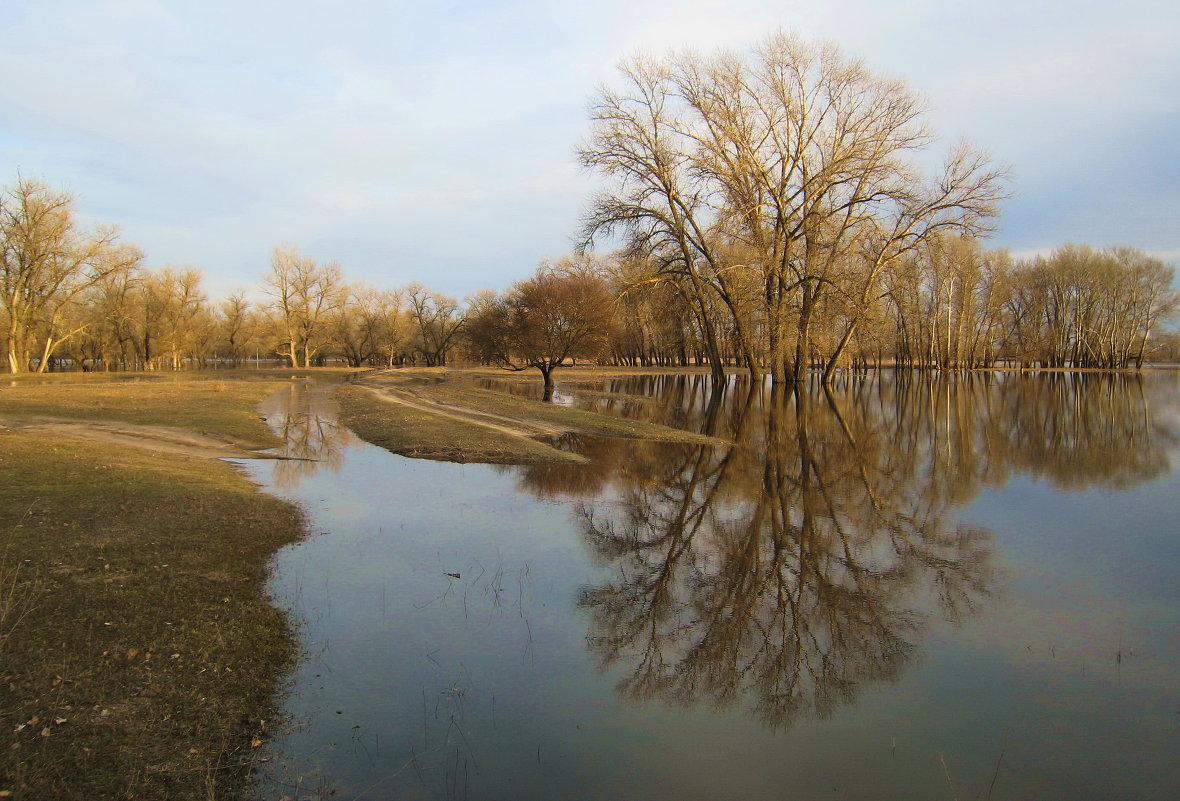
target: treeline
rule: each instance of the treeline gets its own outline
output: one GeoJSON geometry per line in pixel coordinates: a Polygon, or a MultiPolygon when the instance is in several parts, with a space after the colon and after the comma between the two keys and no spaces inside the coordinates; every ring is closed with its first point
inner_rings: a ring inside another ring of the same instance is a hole
{"type": "MultiPolygon", "coordinates": [[[[634,252],[601,258],[569,258],[544,263],[534,276],[501,293],[486,291],[462,302],[417,284],[386,290],[348,282],[339,264],[317,262],[289,246],[276,248],[256,301],[241,292],[212,302],[203,291],[201,271],[191,268],[148,269],[138,248],[120,242],[113,228],[84,231],[75,223],[71,198],[36,181],[22,178],[0,194],[0,342],[9,372],[50,369],[151,370],[238,365],[248,360],[278,359],[297,367],[343,362],[351,366],[442,366],[454,361],[538,367],[546,377],[567,357],[635,366],[699,365],[718,357],[722,366],[765,366],[773,361],[773,343],[750,271],[729,269],[729,301],[706,293],[705,312],[677,280],[634,252]]],[[[847,294],[831,290],[812,309],[806,364],[824,370],[838,348],[842,367],[897,365],[946,368],[982,368],[1004,363],[1026,366],[1115,368],[1138,367],[1147,359],[1176,360],[1178,337],[1159,328],[1178,308],[1172,268],[1138,250],[1065,246],[1048,256],[1018,261],[962,235],[933,235],[882,273],[879,292],[857,309],[858,326],[844,342],[849,323],[847,294]]]]}
{"type": "Polygon", "coordinates": [[[243,291],[212,302],[202,288],[202,273],[194,268],[147,268],[141,250],[119,241],[114,228],[85,231],[76,222],[70,196],[23,177],[0,194],[0,340],[9,372],[45,371],[54,366],[90,370],[153,370],[240,364],[246,360],[283,358],[291,366],[308,366],[341,359],[352,365],[446,364],[465,320],[460,302],[416,284],[398,289],[381,290],[346,282],[337,264],[320,264],[289,247],[277,248],[262,286],[267,299],[251,302],[243,291]]]}
{"type": "MultiPolygon", "coordinates": [[[[879,293],[855,309],[858,324],[852,337],[842,341],[850,323],[847,295],[833,291],[813,310],[804,365],[819,370],[889,366],[949,369],[974,369],[1001,366],[1116,369],[1140,368],[1146,360],[1175,362],[1180,353],[1180,337],[1161,326],[1175,316],[1180,296],[1173,288],[1174,269],[1160,260],[1133,248],[1094,249],[1083,245],[1066,245],[1045,256],[1015,260],[1004,250],[986,250],[977,238],[934,236],[883,274],[879,293]]],[[[618,363],[636,366],[663,366],[702,363],[708,359],[706,337],[684,292],[672,281],[644,282],[652,268],[641,263],[624,266],[618,277],[623,330],[612,354],[618,363]]],[[[745,366],[751,358],[762,370],[771,360],[771,342],[756,300],[738,308],[749,341],[743,343],[743,331],[718,309],[711,314],[720,360],[726,366],[745,366]]],[[[756,287],[747,286],[746,296],[756,294],[756,287]]]]}

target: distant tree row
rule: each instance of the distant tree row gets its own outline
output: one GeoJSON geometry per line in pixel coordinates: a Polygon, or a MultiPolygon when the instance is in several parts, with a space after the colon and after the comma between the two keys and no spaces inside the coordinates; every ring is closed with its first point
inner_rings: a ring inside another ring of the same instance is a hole
{"type": "Polygon", "coordinates": [[[446,364],[464,320],[459,302],[415,284],[401,289],[381,290],[345,282],[338,264],[319,264],[290,247],[276,247],[270,271],[262,281],[268,300],[254,303],[241,291],[219,302],[210,302],[201,286],[202,274],[195,268],[148,269],[138,248],[119,242],[114,228],[83,231],[75,220],[72,198],[35,180],[23,178],[0,192],[0,342],[9,372],[46,371],[54,365],[90,370],[154,370],[241,364],[244,360],[281,358],[294,367],[321,364],[328,358],[345,360],[350,365],[446,364]]]}
{"type": "MultiPolygon", "coordinates": [[[[262,282],[265,301],[250,301],[243,291],[212,303],[201,288],[201,272],[194,268],[147,269],[139,249],[119,242],[114,229],[81,230],[74,220],[71,198],[23,177],[0,194],[0,342],[10,373],[63,367],[93,370],[151,370],[238,365],[248,359],[278,359],[300,368],[340,360],[351,366],[446,365],[455,358],[516,369],[536,368],[551,391],[553,370],[570,359],[595,359],[633,366],[697,365],[719,359],[722,366],[771,365],[776,341],[768,334],[764,307],[750,271],[730,270],[727,299],[712,291],[696,297],[657,263],[631,252],[603,258],[577,257],[543,263],[533,276],[500,293],[485,290],[463,303],[416,284],[389,290],[348,283],[336,262],[320,263],[289,246],[277,247],[262,282]]],[[[933,233],[882,272],[873,296],[852,299],[834,287],[814,299],[804,363],[818,369],[891,365],[960,369],[989,367],[1002,363],[1044,367],[1136,368],[1149,358],[1175,360],[1180,353],[1178,337],[1160,328],[1178,309],[1172,268],[1140,251],[1067,245],[1047,256],[1015,261],[1003,251],[988,251],[974,238],[933,233]],[[849,308],[854,306],[857,325],[849,335],[849,308]]]]}
{"type": "MultiPolygon", "coordinates": [[[[1172,289],[1174,270],[1160,260],[1132,248],[1097,249],[1069,244],[1046,256],[1015,260],[1006,251],[985,249],[977,238],[934,236],[886,270],[874,296],[856,304],[857,329],[846,343],[849,299],[835,290],[817,304],[803,363],[816,370],[894,366],[948,369],[975,369],[999,366],[1117,369],[1141,367],[1145,360],[1175,361],[1180,354],[1178,335],[1162,326],[1176,315],[1180,294],[1172,289]]],[[[649,280],[655,267],[625,259],[618,265],[615,282],[620,291],[622,333],[614,343],[614,359],[636,367],[707,362],[707,337],[693,312],[694,305],[674,282],[649,280]]],[[[731,310],[715,300],[704,307],[712,319],[720,357],[725,365],[768,364],[772,345],[756,302],[734,305],[744,328],[730,323],[731,310]]]]}

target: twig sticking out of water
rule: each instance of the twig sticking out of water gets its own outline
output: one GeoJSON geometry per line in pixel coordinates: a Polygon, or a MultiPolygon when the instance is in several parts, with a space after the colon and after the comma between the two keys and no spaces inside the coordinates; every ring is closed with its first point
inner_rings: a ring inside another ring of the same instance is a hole
{"type": "Polygon", "coordinates": [[[958,801],[957,794],[950,776],[949,771],[942,753],[939,753],[939,758],[944,770],[944,774],[950,787],[953,801],[958,801]]]}
{"type": "Polygon", "coordinates": [[[998,757],[992,779],[987,792],[987,801],[990,801],[995,784],[997,779],[1004,753],[1004,749],[1002,748],[998,757]]]}

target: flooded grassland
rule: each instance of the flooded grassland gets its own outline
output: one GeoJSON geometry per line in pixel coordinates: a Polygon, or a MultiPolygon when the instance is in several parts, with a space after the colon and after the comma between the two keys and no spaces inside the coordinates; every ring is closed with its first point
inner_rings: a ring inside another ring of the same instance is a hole
{"type": "Polygon", "coordinates": [[[256,480],[307,509],[314,536],[279,553],[270,591],[299,623],[305,658],[293,675],[287,708],[294,727],[273,740],[257,792],[266,799],[333,792],[359,798],[1165,798],[1177,784],[1180,752],[1180,582],[1177,576],[1177,384],[1174,376],[1004,375],[930,379],[886,373],[828,388],[772,389],[735,379],[721,392],[700,376],[634,376],[559,384],[558,400],[578,408],[701,434],[708,442],[670,442],[566,432],[545,444],[581,458],[519,466],[446,463],[405,458],[363,443],[338,423],[322,392],[300,387],[267,411],[270,422],[306,460],[249,464],[256,480]]]}

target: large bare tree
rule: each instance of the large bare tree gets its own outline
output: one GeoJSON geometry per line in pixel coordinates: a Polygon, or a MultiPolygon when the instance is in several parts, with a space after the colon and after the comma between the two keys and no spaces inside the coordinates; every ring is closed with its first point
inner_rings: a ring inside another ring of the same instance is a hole
{"type": "Polygon", "coordinates": [[[858,60],[847,58],[833,45],[814,45],[780,32],[759,43],[748,58],[725,52],[712,57],[689,54],[658,60],[636,58],[622,65],[623,88],[602,90],[593,102],[591,139],[580,152],[582,162],[613,179],[612,186],[595,200],[584,230],[584,243],[615,230],[625,235],[630,251],[650,257],[657,274],[674,277],[683,287],[699,317],[714,375],[721,373],[716,314],[727,312],[744,360],[753,373],[762,371],[752,337],[764,338],[774,380],[799,380],[818,354],[829,376],[880,291],[881,276],[895,261],[939,230],[982,233],[1003,194],[1003,171],[965,144],[953,149],[936,179],[927,180],[913,162],[913,154],[929,146],[932,138],[922,122],[923,104],[899,81],[876,77],[858,60]],[[844,317],[821,354],[812,353],[820,306],[829,295],[836,296],[844,317]],[[739,275],[754,275],[761,288],[759,320],[752,320],[743,305],[739,275]]]}

